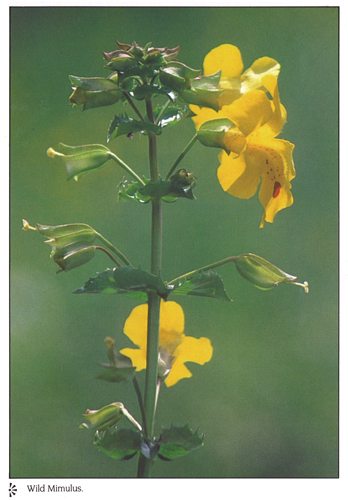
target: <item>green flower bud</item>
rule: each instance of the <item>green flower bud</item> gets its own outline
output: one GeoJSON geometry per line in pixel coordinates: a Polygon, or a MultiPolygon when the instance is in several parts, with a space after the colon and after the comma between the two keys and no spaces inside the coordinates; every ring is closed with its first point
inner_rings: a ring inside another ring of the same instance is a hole
{"type": "Polygon", "coordinates": [[[61,269],[56,272],[69,271],[86,263],[91,260],[94,256],[97,249],[97,246],[87,246],[83,243],[78,243],[65,246],[53,251],[51,256],[55,262],[59,265],[61,269]]]}
{"type": "Polygon", "coordinates": [[[83,110],[104,106],[111,105],[117,102],[122,97],[122,90],[119,88],[117,78],[115,78],[114,74],[112,78],[83,78],[70,75],[69,77],[74,90],[69,99],[71,104],[76,106],[83,105],[83,110]]]}
{"type": "Polygon", "coordinates": [[[303,287],[306,293],[308,293],[308,282],[300,283],[294,281],[298,278],[284,272],[266,260],[256,255],[248,253],[250,254],[243,254],[236,257],[233,260],[239,273],[246,279],[259,288],[263,290],[268,290],[281,283],[298,285],[303,287]]]}
{"type": "Polygon", "coordinates": [[[114,402],[98,410],[91,410],[87,409],[86,413],[82,414],[88,423],[83,423],[78,427],[85,428],[95,430],[103,430],[114,425],[123,417],[124,411],[124,405],[119,402],[114,402]]]}
{"type": "Polygon", "coordinates": [[[60,143],[60,148],[63,152],[58,152],[50,148],[47,151],[47,155],[52,158],[56,156],[62,157],[67,170],[67,180],[73,178],[77,180],[82,176],[93,171],[95,171],[104,167],[108,164],[109,160],[113,158],[113,154],[107,147],[98,144],[94,145],[76,146],[70,146],[60,143]]]}

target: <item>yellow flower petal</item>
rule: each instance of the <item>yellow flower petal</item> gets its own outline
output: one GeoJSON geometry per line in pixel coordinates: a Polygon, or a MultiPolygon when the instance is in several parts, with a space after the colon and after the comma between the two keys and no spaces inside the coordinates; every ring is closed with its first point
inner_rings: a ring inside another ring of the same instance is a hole
{"type": "Polygon", "coordinates": [[[182,334],[184,330],[184,315],[182,307],[177,303],[172,301],[168,301],[164,302],[162,299],[161,303],[160,316],[160,329],[167,332],[174,331],[178,333],[178,334],[182,334]]]}
{"type": "Polygon", "coordinates": [[[229,44],[223,44],[211,50],[204,59],[204,75],[211,75],[221,70],[221,78],[232,78],[239,77],[243,70],[243,63],[240,51],[237,47],[229,44]]]}
{"type": "Polygon", "coordinates": [[[202,365],[210,360],[212,356],[213,351],[210,340],[208,338],[202,337],[198,339],[186,335],[181,344],[177,348],[175,352],[175,356],[183,362],[194,362],[202,365]]]}
{"type": "Polygon", "coordinates": [[[190,105],[190,109],[197,115],[192,117],[196,130],[199,130],[202,124],[208,121],[218,118],[218,113],[212,109],[210,108],[201,108],[198,106],[194,105],[190,105]]]}
{"type": "Polygon", "coordinates": [[[184,378],[188,378],[192,377],[192,374],[183,363],[178,360],[177,360],[175,364],[166,378],[165,381],[166,386],[169,387],[175,384],[180,380],[184,378]]]}
{"type": "Polygon", "coordinates": [[[293,201],[293,196],[290,190],[292,186],[290,182],[295,176],[295,171],[292,156],[294,145],[290,142],[278,139],[268,140],[267,148],[263,147],[264,158],[267,162],[267,166],[262,173],[262,183],[259,194],[259,199],[264,208],[264,215],[261,224],[261,228],[263,225],[263,221],[272,222],[277,212],[292,205],[293,201]]]}
{"type": "MultiPolygon", "coordinates": [[[[168,354],[173,357],[173,363],[172,368],[166,380],[167,386],[173,385],[182,378],[190,377],[191,373],[184,365],[185,362],[190,361],[202,364],[210,360],[213,352],[211,345],[210,340],[205,338],[196,339],[192,337],[186,337],[183,332],[184,328],[184,314],[180,305],[171,301],[161,301],[160,318],[159,346],[167,350],[168,354]]],[[[148,307],[147,303],[134,308],[125,323],[124,332],[134,343],[140,347],[139,349],[126,348],[119,351],[130,358],[137,371],[146,369],[147,319],[148,307]]]]}
{"type": "Polygon", "coordinates": [[[125,335],[127,335],[131,341],[141,349],[146,351],[147,337],[147,324],[148,304],[143,304],[134,308],[125,323],[124,330],[125,335]]]}
{"type": "Polygon", "coordinates": [[[248,93],[236,100],[231,104],[222,108],[224,115],[237,125],[240,130],[245,136],[249,135],[257,128],[261,127],[271,119],[273,113],[271,104],[264,91],[256,90],[248,93]]]}
{"type": "Polygon", "coordinates": [[[140,371],[146,368],[146,350],[138,349],[127,348],[120,350],[120,353],[130,358],[132,362],[132,365],[136,367],[136,371],[140,371]]]}
{"type": "Polygon", "coordinates": [[[280,71],[280,64],[275,60],[271,58],[267,57],[263,57],[256,60],[249,69],[246,70],[241,76],[242,83],[241,86],[241,93],[243,94],[252,90],[261,89],[264,85],[264,78],[267,76],[271,76],[277,79],[277,77],[280,71]]]}
{"type": "Polygon", "coordinates": [[[219,155],[220,165],[217,172],[219,182],[223,189],[232,195],[239,198],[248,199],[255,195],[260,181],[261,170],[253,165],[247,151],[242,152],[240,156],[235,156],[233,152],[228,155],[224,151],[219,155]]]}

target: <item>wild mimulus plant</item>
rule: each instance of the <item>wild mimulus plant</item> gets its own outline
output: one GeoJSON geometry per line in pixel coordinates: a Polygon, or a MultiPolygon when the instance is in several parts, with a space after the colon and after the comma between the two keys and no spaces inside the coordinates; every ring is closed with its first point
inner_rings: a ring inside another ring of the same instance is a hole
{"type": "Polygon", "coordinates": [[[109,457],[120,460],[138,456],[138,477],[150,477],[153,462],[158,459],[167,461],[186,454],[203,445],[203,435],[192,431],[188,425],[163,427],[160,433],[154,426],[157,403],[162,382],[168,387],[192,375],[185,363],[194,362],[203,365],[211,359],[213,350],[210,339],[203,337],[198,339],[185,334],[184,310],[173,299],[175,295],[207,297],[229,301],[222,279],[214,269],[233,263],[240,275],[262,290],[268,290],[282,283],[300,285],[308,292],[308,283],[298,283],[295,276],[289,275],[261,257],[250,253],[225,258],[168,280],[162,278],[162,203],[194,202],[195,177],[179,165],[195,143],[220,149],[218,179],[224,191],[240,198],[249,198],[255,194],[260,183],[259,198],[264,210],[260,223],[272,222],[277,212],[293,203],[290,182],[295,176],[292,154],[294,145],[277,137],[286,121],[286,110],[280,102],[277,80],[281,65],[267,56],[257,60],[243,73],[243,63],[238,47],[223,45],[212,50],[204,60],[204,74],[178,61],[179,46],[172,49],[117,42],[117,50],[104,54],[108,76],[98,78],[70,76],[73,91],[69,102],[86,110],[98,107],[115,105],[125,110],[116,114],[107,131],[107,144],[123,135],[132,138],[135,133],[147,136],[149,175],[144,178],[105,145],[97,144],[71,146],[60,143],[58,152],[50,147],[47,154],[65,163],[68,180],[95,173],[113,163],[124,170],[126,177],[118,186],[118,201],[136,203],[140,206],[151,203],[151,260],[148,271],[131,263],[132,259],[88,224],[77,223],[54,226],[38,224],[33,227],[23,219],[23,230],[31,229],[43,235],[51,248],[51,258],[60,266],[57,272],[69,271],[90,261],[98,251],[104,252],[112,262],[112,267],[91,278],[73,293],[121,294],[140,302],[125,320],[124,333],[135,344],[136,348],[123,347],[123,339],[105,338],[108,360],[98,378],[113,383],[127,381],[133,384],[141,415],[140,424],[127,410],[122,402],[112,402],[99,410],[86,410],[81,428],[93,429],[95,446],[109,457]],[[158,163],[157,143],[169,127],[178,126],[186,119],[192,119],[196,129],[171,167],[165,173],[158,163]],[[137,376],[140,370],[146,370],[145,387],[141,389],[137,376]]]}

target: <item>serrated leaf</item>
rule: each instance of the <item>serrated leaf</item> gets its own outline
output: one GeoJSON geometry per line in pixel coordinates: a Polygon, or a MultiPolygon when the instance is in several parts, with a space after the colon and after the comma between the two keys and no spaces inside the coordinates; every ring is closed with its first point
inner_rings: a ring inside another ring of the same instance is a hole
{"type": "Polygon", "coordinates": [[[122,429],[108,429],[102,432],[98,431],[95,433],[94,444],[96,444],[99,450],[113,459],[124,460],[130,459],[140,451],[141,439],[141,433],[133,430],[120,428],[122,429]]]}
{"type": "Polygon", "coordinates": [[[172,179],[166,180],[160,179],[155,182],[150,182],[145,186],[139,188],[139,193],[142,195],[151,197],[156,198],[163,198],[168,196],[176,198],[186,198],[192,200],[196,199],[194,195],[192,190],[195,185],[195,181],[187,185],[186,185],[172,179]]]}
{"type": "Polygon", "coordinates": [[[227,301],[232,301],[227,295],[222,278],[215,272],[211,270],[206,271],[198,271],[188,278],[179,278],[171,281],[170,284],[175,286],[171,293],[179,295],[191,295],[221,299],[227,301]]]}
{"type": "Polygon", "coordinates": [[[203,446],[204,435],[199,435],[197,429],[194,433],[189,427],[188,424],[182,427],[176,426],[172,424],[169,429],[163,429],[159,440],[160,448],[158,455],[162,460],[172,460],[185,455],[191,451],[200,447],[203,446]]]}
{"type": "Polygon", "coordinates": [[[89,279],[84,286],[74,292],[78,294],[83,293],[95,293],[122,294],[134,299],[142,301],[147,301],[147,293],[154,290],[161,298],[166,299],[171,291],[173,287],[164,283],[161,278],[139,268],[135,269],[129,266],[127,267],[123,266],[115,269],[108,269],[102,273],[98,273],[97,277],[89,279]]]}
{"type": "Polygon", "coordinates": [[[145,196],[140,194],[139,189],[143,186],[139,182],[135,181],[128,182],[127,180],[122,180],[118,187],[117,198],[118,201],[134,201],[140,203],[147,203],[151,201],[151,196],[145,196]]]}
{"type": "Polygon", "coordinates": [[[162,128],[167,126],[171,126],[175,125],[185,118],[189,118],[195,115],[188,106],[180,107],[174,104],[170,104],[161,115],[162,106],[157,106],[154,110],[154,116],[156,121],[160,114],[160,118],[158,123],[162,128]]]}
{"type": "Polygon", "coordinates": [[[147,121],[136,120],[130,117],[126,114],[125,116],[115,116],[109,127],[107,138],[108,142],[113,139],[119,136],[124,135],[130,136],[136,132],[146,132],[150,131],[156,134],[160,134],[162,130],[160,126],[154,124],[154,123],[147,121]]]}

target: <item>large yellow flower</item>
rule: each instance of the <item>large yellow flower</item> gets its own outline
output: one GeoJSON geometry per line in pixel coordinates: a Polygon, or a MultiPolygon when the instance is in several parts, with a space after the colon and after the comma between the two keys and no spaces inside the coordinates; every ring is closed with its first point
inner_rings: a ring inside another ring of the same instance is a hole
{"type": "Polygon", "coordinates": [[[260,226],[263,227],[264,221],[272,222],[276,213],[280,210],[290,206],[293,202],[290,182],[295,176],[295,171],[292,155],[294,145],[287,141],[275,138],[281,131],[286,119],[286,112],[284,107],[280,104],[276,76],[269,75],[263,79],[263,83],[272,97],[270,101],[265,92],[260,90],[250,91],[229,105],[222,108],[221,113],[226,118],[230,119],[236,126],[231,128],[224,137],[224,142],[230,154],[222,151],[219,156],[220,165],[218,169],[218,179],[223,189],[233,196],[241,198],[251,198],[255,193],[262,178],[262,182],[259,192],[259,200],[264,208],[264,212],[260,226]]]}
{"type": "MultiPolygon", "coordinates": [[[[278,76],[280,69],[279,63],[274,59],[267,57],[263,57],[256,60],[247,70],[243,72],[244,65],[240,51],[237,47],[229,44],[223,44],[211,50],[205,58],[203,63],[204,75],[211,75],[221,71],[221,76],[219,84],[219,88],[224,90],[219,99],[219,109],[231,103],[249,91],[258,89],[265,90],[263,79],[269,75],[278,76]]],[[[191,109],[197,115],[192,118],[198,130],[203,122],[208,121],[219,117],[219,113],[210,108],[201,108],[192,104],[191,109]]]]}
{"type": "MultiPolygon", "coordinates": [[[[192,375],[185,365],[186,362],[194,362],[202,365],[211,359],[213,350],[209,339],[202,337],[198,339],[184,335],[184,314],[180,305],[173,301],[161,302],[160,321],[159,346],[161,351],[165,350],[168,355],[172,360],[170,373],[164,381],[169,388],[183,378],[190,378],[192,375]]],[[[143,304],[134,308],[125,323],[124,332],[139,349],[126,348],[119,351],[124,355],[130,358],[137,372],[146,368],[147,339],[147,327],[148,305],[143,304]]]]}

